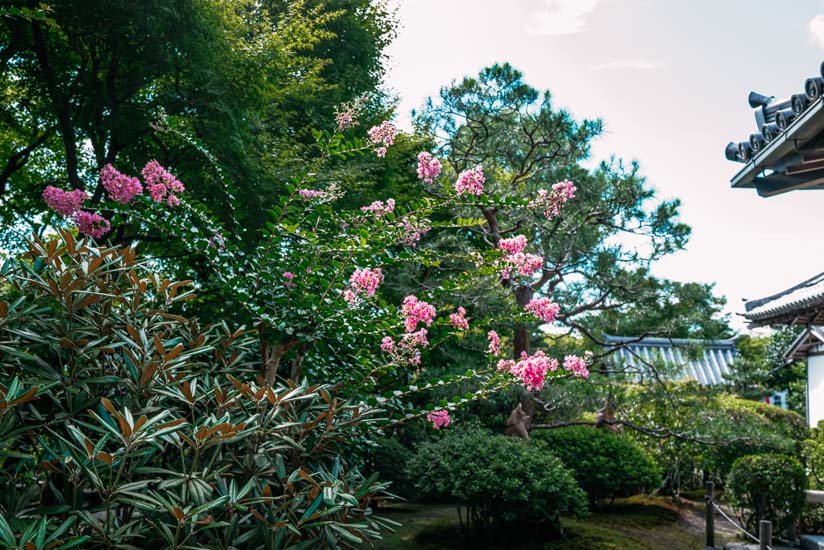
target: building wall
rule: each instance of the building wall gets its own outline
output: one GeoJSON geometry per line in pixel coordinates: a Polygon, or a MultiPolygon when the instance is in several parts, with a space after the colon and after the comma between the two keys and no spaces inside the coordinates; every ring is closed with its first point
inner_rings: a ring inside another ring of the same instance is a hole
{"type": "Polygon", "coordinates": [[[824,420],[824,346],[814,346],[821,349],[815,349],[807,356],[807,408],[808,422],[810,427],[815,427],[820,420],[824,420]]]}

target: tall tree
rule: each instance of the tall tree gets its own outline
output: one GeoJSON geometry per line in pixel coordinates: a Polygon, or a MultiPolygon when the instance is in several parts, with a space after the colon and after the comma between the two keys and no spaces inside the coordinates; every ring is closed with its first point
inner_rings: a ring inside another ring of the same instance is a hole
{"type": "MultiPolygon", "coordinates": [[[[555,315],[544,315],[544,321],[553,316],[559,325],[597,342],[598,338],[583,322],[595,312],[615,310],[636,299],[640,288],[648,283],[646,274],[652,262],[683,247],[691,230],[677,219],[679,201],[658,201],[648,185],[635,162],[628,166],[614,159],[589,170],[584,163],[589,160],[590,142],[601,133],[601,121],[575,121],[567,111],[554,108],[549,92],[541,92],[524,82],[522,73],[505,63],[483,69],[477,77],[468,77],[441,90],[439,99],[430,99],[415,119],[417,131],[433,138],[450,174],[463,174],[481,165],[486,179],[483,188],[499,197],[495,204],[481,197],[458,206],[458,215],[466,219],[465,240],[451,246],[483,248],[508,246],[506,240],[522,234],[530,244],[526,251],[543,259],[536,277],[497,277],[497,283],[486,289],[460,289],[465,293],[487,293],[479,302],[515,309],[516,321],[512,335],[515,361],[530,352],[530,342],[539,334],[542,323],[522,313],[536,299],[548,297],[561,308],[555,315]],[[572,179],[577,191],[561,210],[568,184],[552,190],[554,183],[572,179]]],[[[532,393],[527,392],[522,403],[528,415],[534,416],[532,393]]],[[[443,270],[460,269],[458,265],[442,265],[443,270]]],[[[433,186],[429,191],[436,194],[443,192],[433,186]]]]}
{"type": "MultiPolygon", "coordinates": [[[[39,196],[46,184],[88,190],[96,203],[103,195],[96,175],[107,162],[133,172],[153,157],[172,168],[193,195],[222,217],[229,230],[247,229],[245,237],[251,247],[268,208],[303,158],[297,153],[311,138],[308,126],[333,120],[335,104],[376,90],[382,77],[382,51],[393,35],[393,15],[370,0],[349,0],[343,4],[299,0],[260,2],[250,0],[147,2],[68,0],[53,4],[46,19],[39,17],[0,17],[0,86],[6,99],[0,112],[0,133],[4,138],[0,153],[0,200],[4,206],[0,223],[9,228],[28,219],[33,225],[45,208],[39,196]],[[201,152],[179,137],[178,130],[196,139],[223,169],[222,173],[206,166],[201,152]],[[359,56],[343,55],[358,40],[359,56]]],[[[150,235],[120,231],[116,238],[152,240],[150,235]]],[[[11,7],[36,9],[36,1],[14,0],[11,7]]],[[[156,245],[158,255],[172,256],[181,252],[156,245]]]]}

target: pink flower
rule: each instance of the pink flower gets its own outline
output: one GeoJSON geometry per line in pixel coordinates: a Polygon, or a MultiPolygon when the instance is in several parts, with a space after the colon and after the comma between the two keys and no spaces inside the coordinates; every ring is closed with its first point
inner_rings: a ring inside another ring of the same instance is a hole
{"type": "Polygon", "coordinates": [[[490,330],[487,335],[488,340],[489,344],[488,343],[487,353],[496,356],[500,355],[501,351],[500,344],[500,338],[497,332],[493,330],[490,330]]]}
{"type": "Polygon", "coordinates": [[[361,207],[361,211],[365,213],[372,213],[376,219],[379,218],[385,214],[392,213],[395,207],[395,200],[390,198],[386,201],[385,205],[382,201],[375,201],[369,205],[361,207]]]}
{"type": "MultiPolygon", "coordinates": [[[[410,365],[414,365],[416,366],[421,364],[422,359],[421,354],[418,352],[411,357],[408,361],[410,365]]],[[[415,371],[419,373],[419,370],[415,371]]]]}
{"type": "Polygon", "coordinates": [[[569,180],[565,180],[552,186],[551,193],[543,189],[538,191],[538,197],[530,202],[529,206],[533,208],[540,208],[544,210],[544,214],[547,219],[551,219],[559,214],[564,204],[575,196],[576,188],[573,182],[569,180]]]}
{"type": "Polygon", "coordinates": [[[448,411],[444,409],[429,412],[426,416],[427,421],[431,423],[434,429],[439,429],[448,427],[451,421],[450,416],[448,411]]]}
{"type": "Polygon", "coordinates": [[[516,362],[510,359],[500,359],[497,364],[497,370],[502,371],[509,371],[515,366],[516,362]]]}
{"type": "Polygon", "coordinates": [[[507,370],[514,376],[519,379],[526,389],[530,391],[543,389],[545,378],[547,372],[555,372],[558,368],[558,361],[545,355],[543,351],[539,350],[534,355],[530,356],[523,352],[520,361],[504,360],[498,362],[498,370],[507,370]]]}
{"type": "Polygon", "coordinates": [[[419,152],[418,159],[417,173],[418,177],[428,184],[432,183],[434,179],[440,175],[442,169],[440,161],[428,152],[419,152]]]}
{"type": "Polygon", "coordinates": [[[156,161],[152,160],[144,166],[142,173],[146,186],[151,197],[154,202],[161,203],[165,202],[170,207],[176,206],[181,202],[175,194],[184,192],[185,188],[182,183],[156,161]]]}
{"type": "Polygon", "coordinates": [[[143,192],[143,188],[138,178],[126,176],[113,168],[111,164],[106,164],[100,172],[100,177],[101,183],[111,199],[125,205],[129,203],[133,198],[143,192]]]}
{"type": "Polygon", "coordinates": [[[485,177],[481,166],[480,165],[475,168],[463,171],[459,174],[458,179],[455,184],[455,189],[459,197],[464,193],[468,193],[479,197],[483,192],[483,184],[485,181],[485,177]]]}
{"type": "Polygon", "coordinates": [[[89,197],[85,191],[77,189],[70,191],[66,191],[49,185],[44,190],[42,194],[44,200],[48,207],[56,211],[61,215],[68,218],[77,213],[89,197]]]}
{"type": "Polygon", "coordinates": [[[423,323],[427,326],[431,326],[433,320],[436,314],[435,307],[424,301],[418,300],[413,294],[404,299],[401,311],[405,317],[404,324],[406,332],[411,334],[417,327],[418,323],[423,323]]]}
{"type": "Polygon", "coordinates": [[[589,374],[585,359],[574,355],[567,355],[564,360],[563,367],[566,371],[570,372],[577,376],[584,378],[588,378],[589,374]]]}
{"type": "Polygon", "coordinates": [[[498,246],[500,249],[510,254],[515,254],[523,252],[523,251],[527,245],[527,238],[523,235],[517,235],[519,236],[499,240],[498,246]]]}
{"type": "Polygon", "coordinates": [[[384,276],[380,268],[365,268],[361,269],[356,269],[350,277],[349,283],[350,285],[350,290],[344,293],[344,299],[351,304],[354,303],[359,295],[373,296],[381,282],[384,280],[384,276]]]}
{"type": "Polygon", "coordinates": [[[317,190],[305,189],[299,189],[298,194],[303,198],[311,199],[318,198],[322,198],[326,196],[326,192],[317,190]]]}
{"type": "Polygon", "coordinates": [[[422,328],[415,332],[409,332],[403,335],[403,338],[400,344],[401,347],[407,350],[411,350],[422,347],[425,347],[429,345],[426,328],[422,328]]]}
{"type": "Polygon", "coordinates": [[[551,323],[555,321],[556,317],[560,310],[560,306],[558,304],[551,302],[549,298],[544,297],[542,298],[532,300],[525,306],[525,310],[534,314],[538,318],[547,323],[551,323]]]}
{"type": "Polygon", "coordinates": [[[459,307],[456,313],[450,314],[450,323],[453,328],[465,330],[469,328],[469,324],[467,319],[465,317],[466,311],[463,307],[459,307]]]}
{"type": "Polygon", "coordinates": [[[378,146],[375,148],[376,154],[380,157],[384,157],[387,151],[387,147],[393,144],[397,133],[394,127],[387,121],[383,121],[380,125],[372,127],[368,132],[369,144],[378,146]]]}
{"type": "Polygon", "coordinates": [[[515,276],[526,277],[530,277],[543,266],[543,257],[532,254],[524,254],[523,252],[507,255],[503,260],[500,274],[503,279],[509,279],[515,276]]]}
{"type": "Polygon", "coordinates": [[[107,234],[111,229],[109,221],[98,214],[88,212],[80,210],[74,214],[74,220],[80,232],[87,234],[96,239],[100,238],[107,234]]]}
{"type": "Polygon", "coordinates": [[[422,236],[428,232],[431,228],[429,221],[425,219],[419,220],[415,218],[404,217],[401,221],[400,228],[402,231],[399,241],[406,246],[415,246],[420,240],[422,236]]]}
{"type": "Polygon", "coordinates": [[[393,338],[389,336],[385,336],[382,340],[381,345],[381,350],[388,353],[394,351],[396,344],[393,338]]]}

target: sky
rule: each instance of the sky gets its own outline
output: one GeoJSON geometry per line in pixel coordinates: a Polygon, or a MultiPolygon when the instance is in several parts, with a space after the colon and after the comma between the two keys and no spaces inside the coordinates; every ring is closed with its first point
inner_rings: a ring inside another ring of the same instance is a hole
{"type": "Polygon", "coordinates": [[[805,78],[819,75],[819,65],[824,58],[824,0],[436,0],[387,0],[397,11],[401,29],[388,51],[387,87],[400,97],[398,124],[408,127],[409,113],[444,85],[491,64],[506,61],[523,71],[527,84],[552,91],[554,106],[566,109],[577,118],[602,118],[606,132],[593,145],[593,159],[597,161],[615,155],[626,160],[635,159],[661,199],[681,199],[681,220],[692,226],[692,236],[685,250],[657,262],[654,274],[675,280],[714,283],[717,294],[726,296],[733,327],[745,333],[743,300],[765,297],[824,271],[824,191],[797,191],[764,200],[752,189],[731,189],[729,181],[742,165],[725,160],[724,147],[730,141],[744,140],[757,128],[746,98],[751,90],[781,98],[802,91],[805,78]]]}

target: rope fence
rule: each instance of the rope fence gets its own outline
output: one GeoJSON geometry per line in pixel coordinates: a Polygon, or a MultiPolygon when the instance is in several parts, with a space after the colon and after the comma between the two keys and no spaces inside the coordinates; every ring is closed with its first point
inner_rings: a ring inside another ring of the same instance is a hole
{"type": "Polygon", "coordinates": [[[711,549],[715,547],[714,521],[716,511],[728,522],[752,541],[759,544],[760,550],[773,550],[772,543],[772,523],[763,519],[759,524],[759,535],[757,536],[750,532],[739,523],[729,516],[721,507],[714,497],[714,482],[706,482],[706,494],[705,498],[706,506],[706,546],[711,549]]]}

